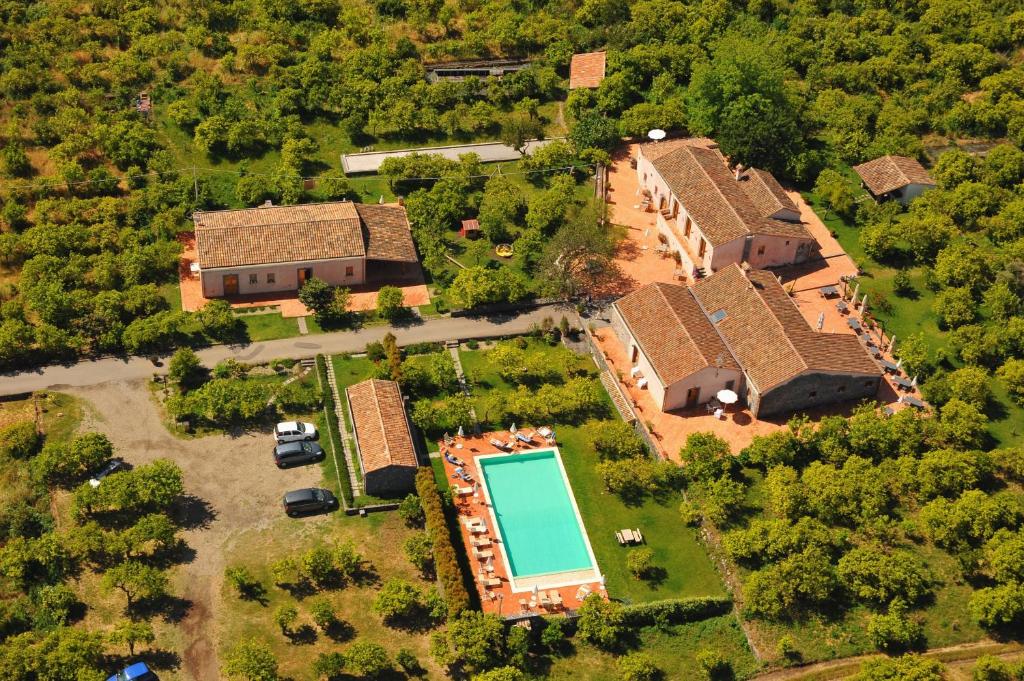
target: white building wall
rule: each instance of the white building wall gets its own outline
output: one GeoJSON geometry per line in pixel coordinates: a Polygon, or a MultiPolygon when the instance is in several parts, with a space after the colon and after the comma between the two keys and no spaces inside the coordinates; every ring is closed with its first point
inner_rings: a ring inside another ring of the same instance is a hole
{"type": "Polygon", "coordinates": [[[679,381],[670,385],[666,391],[664,401],[661,407],[663,411],[668,411],[685,408],[687,395],[692,388],[699,388],[698,404],[704,404],[714,398],[719,391],[728,387],[727,382],[732,381],[731,389],[742,397],[743,374],[738,370],[732,369],[717,369],[713,367],[707,367],[679,381]]]}
{"type": "Polygon", "coordinates": [[[238,275],[239,295],[249,295],[297,290],[299,286],[298,281],[298,270],[307,268],[312,269],[313,276],[319,278],[332,285],[354,286],[365,283],[366,273],[366,261],[362,258],[341,259],[312,261],[304,261],[234,268],[224,268],[204,269],[201,273],[203,295],[208,298],[224,297],[224,276],[229,275],[238,275]],[[273,276],[273,283],[268,282],[268,274],[273,276]]]}

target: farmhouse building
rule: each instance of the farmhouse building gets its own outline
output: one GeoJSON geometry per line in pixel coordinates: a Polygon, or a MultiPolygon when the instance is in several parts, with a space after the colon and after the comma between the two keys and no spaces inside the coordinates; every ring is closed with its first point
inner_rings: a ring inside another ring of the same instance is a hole
{"type": "Polygon", "coordinates": [[[862,184],[876,201],[895,200],[905,205],[925,191],[936,186],[935,182],[921,164],[915,159],[903,156],[887,155],[854,167],[854,170],[862,180],[862,184]]]}
{"type": "Polygon", "coordinates": [[[696,407],[711,400],[719,390],[731,389],[743,398],[754,416],[764,416],[875,396],[883,372],[854,335],[819,332],[811,328],[773,273],[761,270],[746,271],[737,265],[731,265],[690,287],[653,282],[613,303],[612,324],[632,363],[634,376],[644,381],[656,403],[664,411],[696,407]]]}
{"type": "Polygon", "coordinates": [[[332,285],[354,286],[379,281],[398,281],[419,274],[419,264],[405,211],[402,206],[335,202],[287,206],[266,205],[251,209],[195,212],[194,217],[197,253],[203,297],[210,298],[260,294],[298,290],[310,277],[317,277],[332,285]]]}
{"type": "Polygon", "coordinates": [[[377,379],[370,379],[348,387],[346,391],[350,419],[354,427],[357,449],[366,493],[375,496],[391,496],[413,490],[418,462],[402,396],[397,382],[377,379]]]}
{"type": "Polygon", "coordinates": [[[640,145],[637,160],[637,171],[644,202],[657,212],[658,237],[680,265],[681,278],[697,279],[732,264],[749,263],[754,269],[801,263],[807,260],[816,246],[815,240],[800,220],[798,208],[771,174],[762,170],[738,166],[731,170],[714,141],[704,138],[686,138],[640,145]]]}

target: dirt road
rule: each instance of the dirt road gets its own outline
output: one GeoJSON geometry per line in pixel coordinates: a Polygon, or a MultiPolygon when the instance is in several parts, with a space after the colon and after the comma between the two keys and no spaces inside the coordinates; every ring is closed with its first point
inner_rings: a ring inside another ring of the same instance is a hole
{"type": "MultiPolygon", "coordinates": [[[[160,458],[173,459],[183,470],[186,493],[190,496],[181,513],[187,528],[182,536],[195,555],[190,561],[177,569],[176,582],[181,590],[176,594],[191,603],[179,625],[184,640],[178,677],[198,681],[213,681],[219,678],[217,618],[224,567],[223,556],[231,547],[235,537],[244,529],[259,529],[281,521],[280,496],[289,489],[317,485],[322,477],[318,465],[279,470],[273,465],[271,455],[273,441],[269,433],[243,433],[235,436],[219,435],[187,440],[176,438],[165,429],[158,408],[144,381],[106,383],[68,391],[90,403],[83,429],[99,431],[108,436],[121,456],[134,466],[160,458]]],[[[309,518],[287,522],[322,523],[325,518],[309,518]]]]}

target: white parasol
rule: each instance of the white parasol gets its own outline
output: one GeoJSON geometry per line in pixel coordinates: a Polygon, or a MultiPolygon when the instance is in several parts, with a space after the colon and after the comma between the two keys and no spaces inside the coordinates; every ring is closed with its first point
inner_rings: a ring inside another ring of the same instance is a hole
{"type": "Polygon", "coordinates": [[[461,438],[465,437],[464,432],[464,428],[460,424],[457,434],[457,436],[461,438]]]}
{"type": "Polygon", "coordinates": [[[717,392],[716,397],[721,404],[733,404],[737,402],[739,398],[737,394],[733,391],[728,389],[724,389],[717,392]]]}
{"type": "Polygon", "coordinates": [[[517,428],[515,423],[513,422],[510,428],[509,427],[509,432],[514,435],[517,432],[517,428]]]}
{"type": "Polygon", "coordinates": [[[648,134],[649,139],[657,142],[665,138],[667,134],[665,130],[656,128],[649,131],[648,134]]]}

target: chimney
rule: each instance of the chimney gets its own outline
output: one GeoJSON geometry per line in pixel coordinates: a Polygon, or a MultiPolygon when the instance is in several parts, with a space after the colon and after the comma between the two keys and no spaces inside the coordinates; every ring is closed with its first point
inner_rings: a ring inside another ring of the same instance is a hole
{"type": "Polygon", "coordinates": [[[265,202],[259,207],[264,208],[273,207],[273,205],[272,200],[268,200],[263,201],[265,202]]]}
{"type": "Polygon", "coordinates": [[[742,179],[743,169],[744,171],[743,165],[738,162],[734,169],[735,173],[735,178],[738,182],[742,179]]]}

